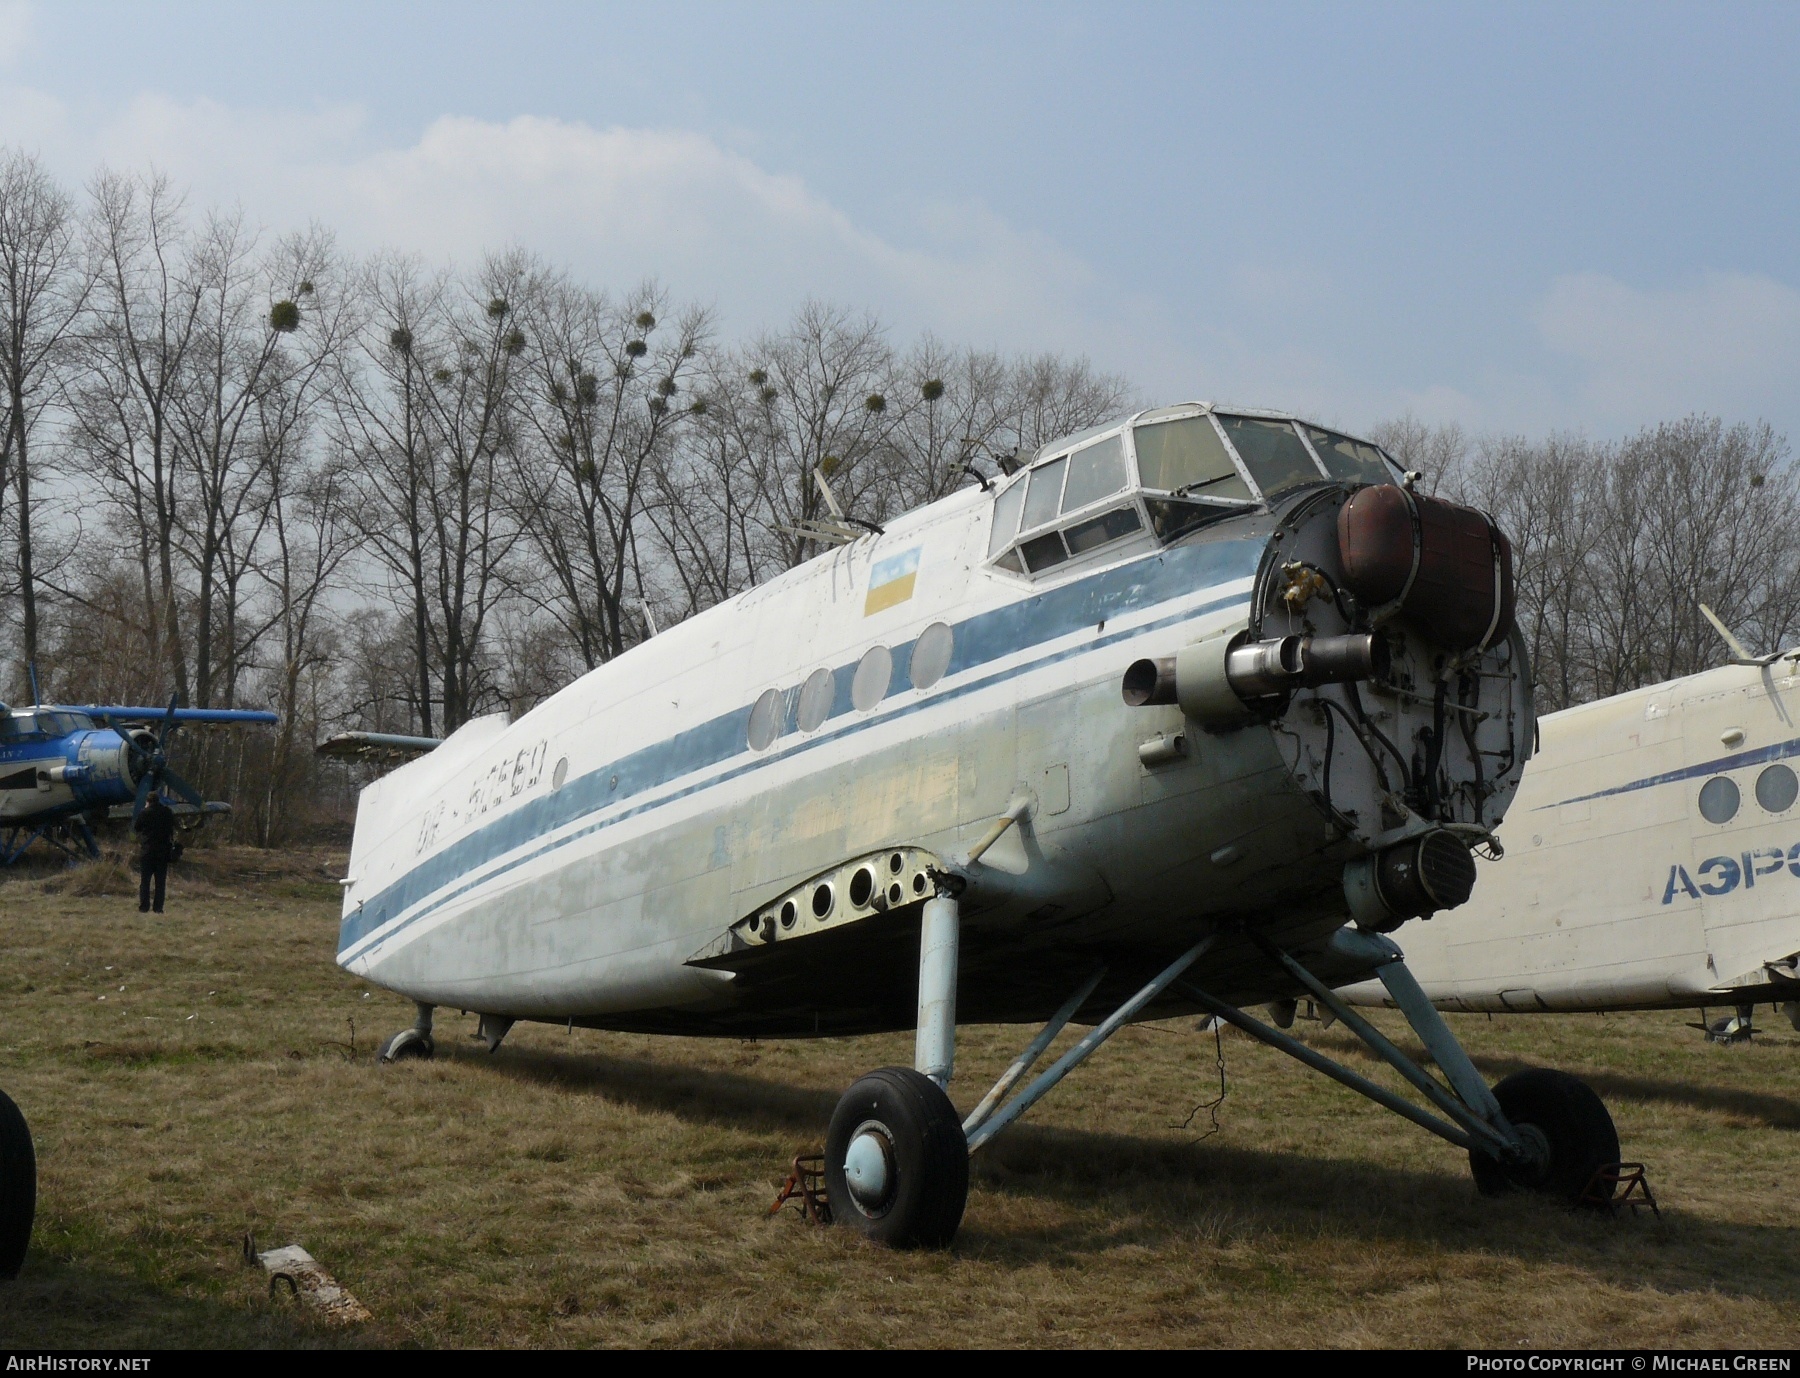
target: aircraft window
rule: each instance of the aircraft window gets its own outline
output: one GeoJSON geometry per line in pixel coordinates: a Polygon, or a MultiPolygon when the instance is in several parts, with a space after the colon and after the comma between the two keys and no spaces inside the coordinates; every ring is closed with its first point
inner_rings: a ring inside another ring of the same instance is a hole
{"type": "Polygon", "coordinates": [[[1072,556],[1081,554],[1142,529],[1142,523],[1134,507],[1126,506],[1113,509],[1098,516],[1070,527],[1065,533],[1068,548],[1072,556]]]}
{"type": "Polygon", "coordinates": [[[1141,482],[1147,488],[1173,492],[1182,491],[1204,492],[1208,496],[1249,501],[1255,498],[1234,465],[1209,417],[1203,416],[1134,427],[1133,436],[1141,482]]]}
{"type": "Polygon", "coordinates": [[[995,562],[996,566],[1017,573],[1024,573],[1024,567],[1019,551],[1015,549],[1009,551],[995,562]]]}
{"type": "Polygon", "coordinates": [[[781,725],[783,703],[781,691],[771,688],[763,693],[755,703],[750,716],[748,728],[748,741],[751,748],[758,751],[767,749],[777,737],[781,725]]]}
{"type": "Polygon", "coordinates": [[[1699,809],[1706,821],[1716,824],[1724,824],[1734,818],[1739,809],[1740,793],[1737,784],[1728,777],[1720,776],[1708,781],[1702,788],[1699,795],[1699,809]]]}
{"type": "Polygon", "coordinates": [[[1147,499],[1145,505],[1149,513],[1152,531],[1160,540],[1169,541],[1209,522],[1233,515],[1243,509],[1172,500],[1147,499]]]}
{"type": "Polygon", "coordinates": [[[886,646],[877,645],[867,650],[858,666],[852,683],[852,702],[859,711],[871,711],[887,694],[892,674],[892,655],[886,646]]]}
{"type": "Polygon", "coordinates": [[[1221,425],[1267,499],[1299,486],[1320,481],[1323,476],[1290,422],[1242,417],[1219,417],[1221,425]]]}
{"type": "Polygon", "coordinates": [[[558,761],[554,769],[551,787],[553,791],[560,790],[566,782],[569,765],[567,757],[562,757],[558,761]]]}
{"type": "Polygon", "coordinates": [[[1057,515],[1063,479],[1067,464],[1067,457],[1062,457],[1033,471],[1030,478],[1030,491],[1026,502],[1021,529],[1028,530],[1041,525],[1057,515]]]}
{"type": "Polygon", "coordinates": [[[1053,532],[1023,543],[1020,548],[1027,568],[1034,573],[1050,568],[1065,561],[1068,557],[1060,533],[1053,532]]]}
{"type": "Polygon", "coordinates": [[[0,720],[0,735],[11,737],[20,737],[33,735],[39,731],[39,722],[36,715],[27,713],[10,715],[0,720]]]}
{"type": "Polygon", "coordinates": [[[811,732],[817,729],[828,717],[834,696],[835,684],[831,671],[821,668],[814,671],[805,682],[800,693],[797,715],[798,725],[801,731],[811,732]]]}
{"type": "Polygon", "coordinates": [[[1027,481],[1021,480],[1012,484],[999,494],[995,503],[989,550],[990,558],[1009,543],[1017,531],[1020,511],[1025,497],[1027,481]]]}
{"type": "Polygon", "coordinates": [[[1327,471],[1335,478],[1345,481],[1369,484],[1392,483],[1392,475],[1379,450],[1375,446],[1309,425],[1302,425],[1306,435],[1327,471]]]}
{"type": "Polygon", "coordinates": [[[940,679],[948,669],[954,645],[954,635],[949,625],[939,622],[928,626],[916,640],[910,660],[910,677],[915,688],[922,690],[928,689],[940,679]]]}
{"type": "Polygon", "coordinates": [[[1800,792],[1800,780],[1792,769],[1782,763],[1768,766],[1760,773],[1755,784],[1755,793],[1759,804],[1769,813],[1782,813],[1792,806],[1800,792]]]}
{"type": "Polygon", "coordinates": [[[1123,441],[1122,436],[1114,436],[1074,453],[1069,459],[1069,471],[1062,502],[1062,511],[1066,513],[1076,511],[1121,490],[1126,483],[1123,441]]]}

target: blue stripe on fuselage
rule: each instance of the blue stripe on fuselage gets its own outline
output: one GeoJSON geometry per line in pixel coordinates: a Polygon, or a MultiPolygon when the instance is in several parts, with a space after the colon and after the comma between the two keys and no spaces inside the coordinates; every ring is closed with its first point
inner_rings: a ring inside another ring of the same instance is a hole
{"type": "Polygon", "coordinates": [[[1800,755],[1800,737],[1764,747],[1741,752],[1644,778],[1625,784],[1540,806],[1533,811],[1629,793],[1669,783],[1698,778],[1748,766],[1763,764],[1800,755]]]}
{"type": "MultiPolygon", "coordinates": [[[[387,922],[470,874],[554,831],[633,797],[749,752],[746,733],[751,708],[747,704],[567,782],[560,791],[534,799],[430,857],[345,917],[340,928],[339,961],[346,961],[387,922]]],[[[1116,617],[1255,575],[1265,542],[1240,539],[1177,547],[975,616],[955,625],[954,648],[947,678],[1116,617]]],[[[826,728],[784,751],[756,755],[741,766],[556,838],[483,874],[408,917],[405,927],[491,879],[595,831],[848,735],[1162,626],[1209,614],[1243,601],[1240,595],[1219,599],[1150,624],[1137,626],[884,712],[862,715],[833,729],[828,724],[853,712],[849,694],[857,662],[834,668],[835,698],[826,728]]],[[[912,642],[893,648],[895,682],[909,670],[912,642]]],[[[792,733],[797,684],[789,691],[782,736],[792,733]]]]}

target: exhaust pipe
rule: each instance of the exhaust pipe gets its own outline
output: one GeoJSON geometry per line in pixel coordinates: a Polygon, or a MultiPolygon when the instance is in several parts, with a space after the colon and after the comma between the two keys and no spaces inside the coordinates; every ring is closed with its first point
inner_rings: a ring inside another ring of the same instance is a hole
{"type": "Polygon", "coordinates": [[[1178,703],[1187,715],[1207,727],[1230,727],[1248,721],[1253,715],[1249,702],[1274,698],[1300,688],[1383,677],[1391,665],[1386,641],[1372,632],[1320,637],[1295,635],[1238,645],[1240,633],[1215,637],[1183,649],[1173,657],[1138,660],[1126,670],[1121,686],[1123,701],[1131,707],[1178,703]]]}

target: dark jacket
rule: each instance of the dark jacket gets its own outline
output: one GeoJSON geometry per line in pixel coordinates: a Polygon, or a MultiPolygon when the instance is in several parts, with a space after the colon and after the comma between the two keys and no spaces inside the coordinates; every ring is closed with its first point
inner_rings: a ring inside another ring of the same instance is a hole
{"type": "Polygon", "coordinates": [[[147,802],[133,826],[133,830],[141,836],[140,857],[144,863],[161,865],[170,862],[174,851],[175,817],[172,811],[160,798],[153,795],[147,802]]]}

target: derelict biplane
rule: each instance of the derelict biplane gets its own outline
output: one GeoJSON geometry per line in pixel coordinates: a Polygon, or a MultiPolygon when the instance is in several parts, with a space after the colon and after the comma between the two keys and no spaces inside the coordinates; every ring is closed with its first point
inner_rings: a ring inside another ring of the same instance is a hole
{"type": "Polygon", "coordinates": [[[173,807],[184,825],[198,826],[207,816],[229,812],[228,803],[206,800],[168,766],[167,749],[174,732],[182,725],[273,724],[278,715],[264,710],[180,708],[173,697],[167,707],[38,705],[11,709],[0,703],[0,866],[10,865],[38,840],[74,859],[100,855],[93,825],[116,813],[134,821],[153,788],[175,795],[173,807]]]}
{"type": "Polygon", "coordinates": [[[915,1066],[874,1070],[846,1091],[828,1127],[825,1171],[834,1216],[885,1242],[940,1245],[956,1233],[965,1205],[969,1159],[1126,1022],[1195,1012],[1224,1018],[1465,1149],[1481,1189],[1606,1194],[1618,1138],[1599,1098],[1575,1078],[1540,1069],[1488,1086],[1412,979],[1388,930],[1466,900],[1531,751],[1535,727],[1526,654],[1512,623],[1511,548],[1485,515],[1422,495],[1376,446],[1282,414],[1188,404],[1147,411],[1046,446],[1015,474],[952,494],[866,534],[839,523],[835,548],[637,646],[520,716],[479,718],[361,793],[337,954],[345,969],[417,1001],[419,1020],[384,1045],[383,1059],[431,1055],[434,1007],[476,1011],[490,1048],[520,1019],[675,1034],[794,1038],[916,1028],[915,1066]],[[1297,995],[1324,1001],[1413,1087],[1424,1106],[1320,1054],[1242,1009],[1297,995]],[[1027,1021],[1045,1027],[966,1117],[948,1099],[958,1023],[1027,1021]],[[1428,1074],[1330,989],[1372,972],[1394,997],[1443,1075],[1428,1074]],[[1092,1028],[1029,1082],[1038,1057],[1070,1021],[1092,1028]]]}

